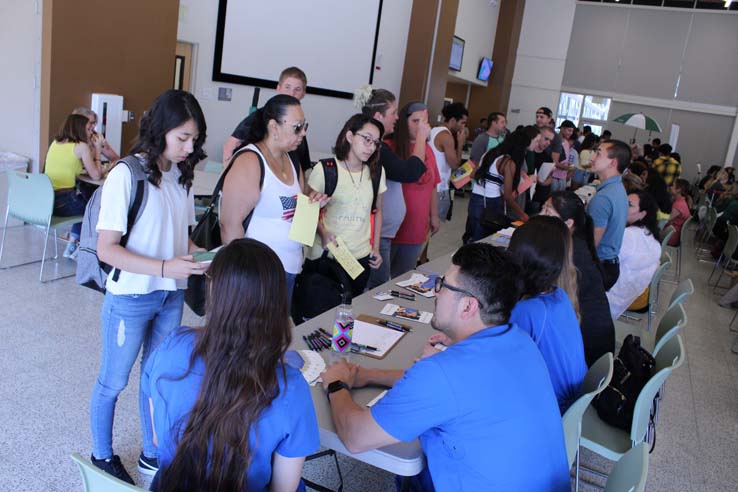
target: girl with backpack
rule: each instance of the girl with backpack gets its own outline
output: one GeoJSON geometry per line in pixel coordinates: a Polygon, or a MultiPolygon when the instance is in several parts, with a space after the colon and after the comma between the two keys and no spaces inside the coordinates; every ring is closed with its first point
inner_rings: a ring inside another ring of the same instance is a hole
{"type": "MultiPolygon", "coordinates": [[[[129,483],[134,482],[113,450],[112,441],[113,418],[117,397],[127,384],[133,364],[142,349],[142,368],[152,351],[181,322],[187,278],[191,275],[203,274],[208,265],[194,262],[191,253],[199,249],[189,239],[188,227],[195,225],[194,202],[191,190],[194,165],[206,157],[202,149],[206,136],[206,124],[200,107],[194,96],[184,91],[168,90],[157,98],[142,119],[138,139],[132,151],[148,175],[146,202],[135,224],[128,224],[128,212],[132,197],[131,172],[128,166],[115,166],[103,185],[97,229],[99,235],[97,249],[99,260],[113,267],[115,274],[108,275],[102,313],[102,361],[90,402],[90,418],[93,438],[92,463],[112,475],[129,483]],[[120,244],[122,235],[127,235],[125,247],[120,244]]],[[[139,472],[152,475],[158,470],[157,448],[154,443],[150,408],[139,387],[139,407],[143,439],[143,450],[138,461],[139,472]]]]}

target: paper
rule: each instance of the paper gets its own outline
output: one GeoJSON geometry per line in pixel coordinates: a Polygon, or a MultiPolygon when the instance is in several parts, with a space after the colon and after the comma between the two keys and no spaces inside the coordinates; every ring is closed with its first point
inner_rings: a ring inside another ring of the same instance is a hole
{"type": "Polygon", "coordinates": [[[303,364],[300,369],[303,376],[310,385],[316,384],[319,380],[320,374],[325,371],[326,365],[323,357],[316,352],[309,350],[301,350],[297,351],[303,360],[303,364]]]}
{"type": "Polygon", "coordinates": [[[537,175],[539,184],[547,179],[554,168],[554,162],[544,162],[538,170],[537,175]]]}
{"type": "Polygon", "coordinates": [[[374,357],[381,358],[386,354],[405,333],[356,319],[354,323],[352,343],[369,346],[377,348],[377,351],[367,352],[362,352],[363,355],[370,355],[374,357]]]}
{"type": "Polygon", "coordinates": [[[388,391],[389,390],[383,390],[383,391],[379,393],[376,397],[366,404],[366,406],[370,408],[373,406],[380,400],[385,396],[388,391]]]}
{"type": "Polygon", "coordinates": [[[320,208],[320,203],[316,201],[310,204],[308,196],[302,194],[297,194],[297,206],[292,220],[292,224],[289,231],[288,238],[311,247],[314,242],[318,223],[320,208]]]}
{"type": "Polygon", "coordinates": [[[515,231],[516,229],[513,227],[508,227],[497,232],[498,235],[504,236],[511,237],[515,231]]]}
{"type": "Polygon", "coordinates": [[[388,315],[408,320],[429,324],[433,316],[433,313],[418,310],[418,309],[400,306],[395,304],[388,303],[381,311],[381,314],[388,315]]]}
{"type": "Polygon", "coordinates": [[[460,189],[465,185],[471,181],[471,177],[474,172],[476,168],[474,164],[471,161],[467,160],[464,164],[452,172],[451,177],[451,182],[455,188],[460,189]]]}
{"type": "Polygon", "coordinates": [[[381,291],[373,295],[372,297],[377,300],[382,301],[392,300],[394,298],[393,297],[389,292],[385,292],[381,291]]]}
{"type": "Polygon", "coordinates": [[[424,297],[431,298],[435,296],[434,288],[435,286],[435,279],[438,275],[432,275],[428,276],[414,272],[409,279],[395,283],[397,285],[405,288],[424,297]]]}
{"type": "Polygon", "coordinates": [[[328,244],[328,249],[333,255],[335,259],[344,269],[348,273],[352,280],[355,280],[364,271],[364,267],[353,257],[344,241],[340,236],[336,236],[335,242],[339,245],[337,245],[332,242],[328,244]]]}

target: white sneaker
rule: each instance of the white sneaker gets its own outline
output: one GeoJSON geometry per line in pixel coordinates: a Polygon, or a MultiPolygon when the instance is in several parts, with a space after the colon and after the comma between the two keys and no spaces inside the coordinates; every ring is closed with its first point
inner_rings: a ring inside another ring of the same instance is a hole
{"type": "Polygon", "coordinates": [[[76,260],[79,245],[78,241],[74,240],[70,240],[67,245],[63,253],[63,257],[71,259],[76,260]]]}

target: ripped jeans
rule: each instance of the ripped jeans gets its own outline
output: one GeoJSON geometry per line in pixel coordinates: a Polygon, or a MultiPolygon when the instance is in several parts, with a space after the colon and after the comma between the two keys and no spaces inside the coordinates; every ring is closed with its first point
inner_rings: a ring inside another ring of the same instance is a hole
{"type": "MultiPolygon", "coordinates": [[[[182,317],[184,298],[184,289],[175,291],[155,291],[149,294],[135,295],[116,295],[106,292],[101,316],[102,322],[102,355],[100,369],[92,394],[90,405],[90,417],[93,445],[92,454],[98,459],[107,459],[113,456],[112,438],[113,422],[116,402],[119,394],[127,385],[130,373],[140,350],[142,349],[141,368],[143,369],[152,351],[169,333],[180,325],[182,317]]],[[[142,394],[139,382],[139,413],[141,424],[143,443],[143,453],[148,457],[157,457],[157,449],[153,442],[152,422],[149,403],[142,394]]]]}

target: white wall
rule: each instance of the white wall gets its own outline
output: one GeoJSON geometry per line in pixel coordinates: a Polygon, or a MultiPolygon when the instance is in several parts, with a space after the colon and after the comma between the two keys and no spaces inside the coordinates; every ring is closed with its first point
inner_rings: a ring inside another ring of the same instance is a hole
{"type": "Polygon", "coordinates": [[[533,124],[535,120],[535,111],[538,107],[547,106],[555,113],[557,109],[576,6],[575,0],[526,0],[508,108],[508,128],[514,128],[520,124],[533,124]]]}
{"type": "MultiPolygon", "coordinates": [[[[253,93],[253,87],[212,81],[213,57],[218,6],[218,0],[181,0],[178,40],[195,44],[191,89],[198,99],[204,111],[208,126],[208,135],[205,147],[210,159],[222,160],[222,145],[238,123],[247,115],[253,93]],[[217,87],[232,87],[232,100],[228,102],[217,100],[217,87]]],[[[373,86],[387,89],[399,96],[405,58],[408,30],[412,5],[412,0],[384,1],[377,50],[377,56],[373,86]]],[[[308,137],[311,151],[329,152],[334,144],[338,133],[348,117],[357,111],[350,100],[308,94],[301,102],[310,126],[308,137]]],[[[283,44],[284,50],[289,50],[291,43],[298,42],[287,33],[275,33],[274,37],[264,42],[283,44]]],[[[261,88],[260,105],[276,93],[272,90],[261,88]]],[[[326,12],[324,28],[330,28],[330,13],[326,12]]],[[[243,19],[244,29],[255,19],[243,19]]],[[[294,60],[294,65],[300,67],[300,60],[294,60]]],[[[307,73],[309,86],[311,73],[307,73]]]]}
{"type": "Polygon", "coordinates": [[[476,79],[480,61],[482,57],[492,57],[499,13],[499,1],[492,5],[489,0],[459,0],[455,29],[455,35],[465,40],[465,46],[461,72],[449,71],[455,78],[481,85],[486,86],[487,82],[482,82],[476,79]]]}
{"type": "Polygon", "coordinates": [[[0,151],[11,151],[31,158],[33,168],[38,169],[40,101],[39,81],[40,77],[41,42],[41,0],[38,1],[38,13],[34,2],[27,0],[1,0],[0,5],[0,75],[0,146],[0,151]]]}

